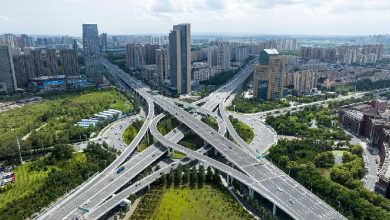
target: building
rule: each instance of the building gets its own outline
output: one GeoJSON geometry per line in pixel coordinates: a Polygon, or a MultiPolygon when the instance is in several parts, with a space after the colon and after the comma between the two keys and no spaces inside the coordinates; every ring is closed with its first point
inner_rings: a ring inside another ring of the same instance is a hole
{"type": "Polygon", "coordinates": [[[310,60],[314,59],[319,61],[322,62],[331,63],[335,63],[337,62],[336,49],[334,48],[327,48],[309,47],[301,47],[300,53],[300,57],[305,60],[310,60]]]}
{"type": "Polygon", "coordinates": [[[84,24],[82,25],[83,29],[83,50],[85,55],[90,56],[91,56],[95,55],[99,53],[99,49],[100,41],[98,34],[98,29],[97,24],[84,24]]]}
{"type": "Polygon", "coordinates": [[[378,44],[376,45],[344,45],[339,47],[339,49],[338,62],[342,64],[359,64],[361,65],[366,64],[370,64],[375,63],[382,60],[383,49],[383,45],[378,44]]]}
{"type": "Polygon", "coordinates": [[[273,100],[278,99],[283,97],[284,84],[286,72],[285,63],[285,57],[280,55],[276,49],[264,49],[260,54],[260,64],[254,64],[253,80],[254,80],[253,84],[254,86],[253,95],[256,99],[261,100],[273,100]]]}
{"type": "Polygon", "coordinates": [[[40,49],[34,49],[29,52],[32,57],[34,69],[34,74],[32,74],[38,77],[44,75],[43,70],[42,57],[42,53],[40,49]]]}
{"type": "Polygon", "coordinates": [[[57,75],[57,58],[56,49],[47,49],[46,52],[47,63],[48,69],[48,75],[51,76],[57,75]]]}
{"type": "Polygon", "coordinates": [[[60,55],[63,73],[66,76],[73,76],[80,75],[80,71],[77,57],[76,52],[72,49],[66,49],[64,50],[60,50],[60,55]]]}
{"type": "Polygon", "coordinates": [[[208,63],[209,67],[218,67],[222,70],[226,70],[230,68],[230,59],[231,59],[230,55],[230,51],[229,46],[223,43],[219,43],[218,45],[215,45],[208,48],[208,63]]]}
{"type": "Polygon", "coordinates": [[[241,47],[232,48],[232,58],[234,61],[241,62],[245,61],[249,56],[249,49],[248,47],[240,46],[241,47]]]}
{"type": "Polygon", "coordinates": [[[127,65],[129,69],[139,69],[146,64],[145,61],[145,47],[141,44],[127,44],[126,47],[126,59],[127,65]]]}
{"type": "Polygon", "coordinates": [[[156,64],[156,51],[159,47],[159,45],[146,44],[144,47],[145,47],[145,64],[148,65],[156,64]]]}
{"type": "Polygon", "coordinates": [[[170,83],[173,88],[177,90],[177,94],[189,94],[191,91],[191,55],[190,24],[181,24],[177,25],[174,25],[172,30],[169,35],[169,40],[170,74],[170,83]]]}
{"type": "Polygon", "coordinates": [[[169,63],[168,54],[168,49],[164,48],[162,48],[156,50],[156,73],[159,79],[159,83],[161,84],[164,83],[165,80],[169,80],[169,72],[168,61],[169,63]]]}
{"type": "Polygon", "coordinates": [[[191,65],[192,72],[192,80],[197,81],[202,81],[210,79],[210,77],[212,77],[217,73],[216,68],[211,68],[207,63],[201,62],[196,62],[191,65]]]}
{"type": "Polygon", "coordinates": [[[141,72],[142,76],[148,79],[150,79],[157,83],[159,83],[159,79],[156,71],[156,64],[152,64],[154,65],[146,65],[141,67],[141,72]]]}
{"type": "Polygon", "coordinates": [[[18,88],[23,87],[27,87],[28,85],[28,79],[31,78],[37,77],[34,66],[33,59],[31,55],[19,55],[13,57],[15,73],[16,77],[17,83],[18,88]]]}
{"type": "Polygon", "coordinates": [[[0,46],[0,93],[4,93],[9,94],[15,92],[17,88],[17,84],[15,74],[13,60],[11,50],[9,46],[0,46]]]}
{"type": "Polygon", "coordinates": [[[84,24],[82,25],[83,31],[83,50],[86,70],[87,76],[91,79],[96,83],[98,84],[102,83],[102,78],[103,68],[101,63],[99,59],[100,53],[100,41],[98,33],[98,29],[97,24],[84,24]]]}
{"type": "Polygon", "coordinates": [[[102,50],[106,50],[107,48],[107,33],[103,33],[99,35],[100,45],[100,49],[102,50]]]}
{"type": "Polygon", "coordinates": [[[293,73],[292,72],[292,77],[294,92],[298,95],[307,94],[311,93],[314,88],[316,88],[317,84],[317,71],[311,69],[309,70],[300,70],[293,73]]]}

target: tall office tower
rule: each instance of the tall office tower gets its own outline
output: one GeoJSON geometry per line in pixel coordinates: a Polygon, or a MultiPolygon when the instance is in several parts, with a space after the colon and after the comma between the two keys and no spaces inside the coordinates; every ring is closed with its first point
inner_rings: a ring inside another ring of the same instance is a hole
{"type": "Polygon", "coordinates": [[[156,51],[159,47],[159,45],[146,44],[145,47],[145,64],[147,65],[156,64],[156,51]]]}
{"type": "Polygon", "coordinates": [[[77,52],[78,48],[77,40],[75,39],[73,39],[72,45],[72,49],[76,52],[77,52]]]}
{"type": "Polygon", "coordinates": [[[306,94],[310,93],[312,89],[316,88],[317,84],[317,71],[313,69],[310,69],[306,70],[302,70],[292,73],[292,79],[293,83],[294,91],[297,95],[306,94]]]}
{"type": "Polygon", "coordinates": [[[254,83],[253,96],[259,100],[273,100],[278,99],[283,97],[284,84],[286,72],[285,65],[285,57],[280,55],[276,49],[264,49],[260,54],[260,64],[254,65],[254,70],[253,75],[254,83]]]}
{"type": "Polygon", "coordinates": [[[10,46],[0,46],[0,93],[5,93],[9,94],[15,92],[17,88],[17,84],[15,74],[12,55],[10,46]]]}
{"type": "Polygon", "coordinates": [[[47,49],[46,52],[47,63],[48,67],[49,73],[50,76],[54,76],[57,75],[57,60],[56,49],[47,49]]]}
{"type": "Polygon", "coordinates": [[[145,65],[145,48],[143,45],[139,44],[127,44],[126,47],[126,59],[129,69],[139,69],[143,66],[145,65]]]}
{"type": "Polygon", "coordinates": [[[159,82],[161,85],[164,81],[169,79],[168,64],[168,49],[164,48],[162,48],[156,50],[156,71],[159,78],[159,82]]]}
{"type": "Polygon", "coordinates": [[[84,24],[82,25],[83,29],[83,50],[85,62],[86,72],[88,77],[93,80],[96,84],[102,83],[103,68],[101,63],[99,59],[100,55],[99,46],[99,38],[97,24],[84,24]]]}
{"type": "Polygon", "coordinates": [[[224,70],[228,69],[230,66],[230,58],[231,58],[230,54],[230,50],[228,46],[226,44],[220,43],[219,45],[215,45],[208,48],[208,63],[209,67],[218,67],[224,70]]]}
{"type": "Polygon", "coordinates": [[[34,77],[38,77],[43,76],[43,67],[41,55],[41,50],[39,49],[35,49],[30,51],[30,55],[32,56],[34,68],[34,77]]]}
{"type": "Polygon", "coordinates": [[[99,35],[100,43],[100,49],[102,50],[106,50],[107,48],[107,33],[103,33],[99,35]]]}
{"type": "Polygon", "coordinates": [[[177,25],[174,25],[172,30],[169,35],[169,42],[170,80],[171,86],[177,90],[177,94],[189,94],[191,91],[191,51],[190,28],[190,24],[181,24],[177,25]]]}
{"type": "Polygon", "coordinates": [[[63,74],[67,76],[71,76],[80,75],[80,71],[78,63],[77,56],[75,51],[71,49],[60,50],[61,63],[62,63],[63,74]]]}
{"type": "Polygon", "coordinates": [[[84,24],[82,25],[83,29],[83,49],[85,54],[88,55],[95,55],[99,53],[99,40],[97,24],[84,24]]]}

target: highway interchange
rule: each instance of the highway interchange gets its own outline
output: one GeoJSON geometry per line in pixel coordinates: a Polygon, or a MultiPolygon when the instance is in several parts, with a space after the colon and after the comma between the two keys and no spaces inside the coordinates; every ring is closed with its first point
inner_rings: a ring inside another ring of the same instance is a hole
{"type": "MultiPolygon", "coordinates": [[[[72,194],[60,201],[50,209],[43,213],[38,219],[96,219],[102,216],[130,195],[144,188],[160,177],[163,173],[167,173],[179,163],[185,163],[191,160],[201,161],[227,174],[228,178],[233,178],[248,186],[249,190],[257,192],[295,219],[345,219],[343,216],[265,159],[256,159],[258,152],[242,140],[235,131],[227,117],[223,104],[232,92],[250,75],[253,65],[249,64],[228,83],[195,104],[203,104],[198,110],[204,114],[208,114],[216,118],[219,126],[218,132],[199,120],[199,118],[181,108],[171,100],[151,92],[145,85],[130,77],[116,66],[101,58],[102,64],[119,89],[126,90],[132,90],[144,100],[147,106],[147,112],[145,121],[139,132],[132,142],[114,162],[72,194]],[[234,165],[232,167],[203,155],[209,148],[193,151],[181,146],[176,143],[184,137],[184,133],[186,129],[192,130],[234,165]],[[173,161],[169,162],[159,170],[137,181],[133,179],[147,167],[153,164],[169,150],[169,148],[185,153],[189,157],[181,161],[173,161]],[[163,137],[156,129],[157,122],[167,114],[170,114],[183,124],[163,137]],[[142,139],[149,130],[159,143],[151,145],[145,150],[137,154],[133,154],[142,139]],[[226,129],[239,146],[224,137],[226,129]],[[156,106],[166,112],[155,116],[155,110],[156,106]],[[117,174],[116,169],[121,166],[125,166],[124,172],[117,174]]],[[[261,132],[256,132],[262,138],[270,138],[274,140],[272,135],[261,135],[261,132]]]]}

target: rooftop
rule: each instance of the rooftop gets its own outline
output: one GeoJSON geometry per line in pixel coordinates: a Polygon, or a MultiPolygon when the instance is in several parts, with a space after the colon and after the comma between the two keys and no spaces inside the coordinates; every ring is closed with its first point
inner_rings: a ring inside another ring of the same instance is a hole
{"type": "Polygon", "coordinates": [[[265,52],[270,55],[279,55],[279,52],[275,49],[264,49],[265,52]]]}

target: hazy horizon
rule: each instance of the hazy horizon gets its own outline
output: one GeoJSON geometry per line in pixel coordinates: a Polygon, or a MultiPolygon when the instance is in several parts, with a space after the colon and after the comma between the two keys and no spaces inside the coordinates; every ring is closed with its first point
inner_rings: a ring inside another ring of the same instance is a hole
{"type": "Polygon", "coordinates": [[[167,34],[174,24],[181,23],[191,23],[191,31],[195,34],[209,33],[218,34],[289,35],[320,36],[362,36],[384,34],[388,34],[390,29],[390,3],[386,0],[346,0],[342,1],[332,0],[323,1],[319,0],[188,0],[184,1],[172,0],[146,0],[142,1],[128,0],[58,0],[54,1],[46,0],[25,1],[19,0],[0,0],[2,7],[0,11],[0,30],[4,33],[43,35],[64,35],[81,36],[81,23],[98,23],[99,32],[106,32],[111,35],[167,34]]]}

